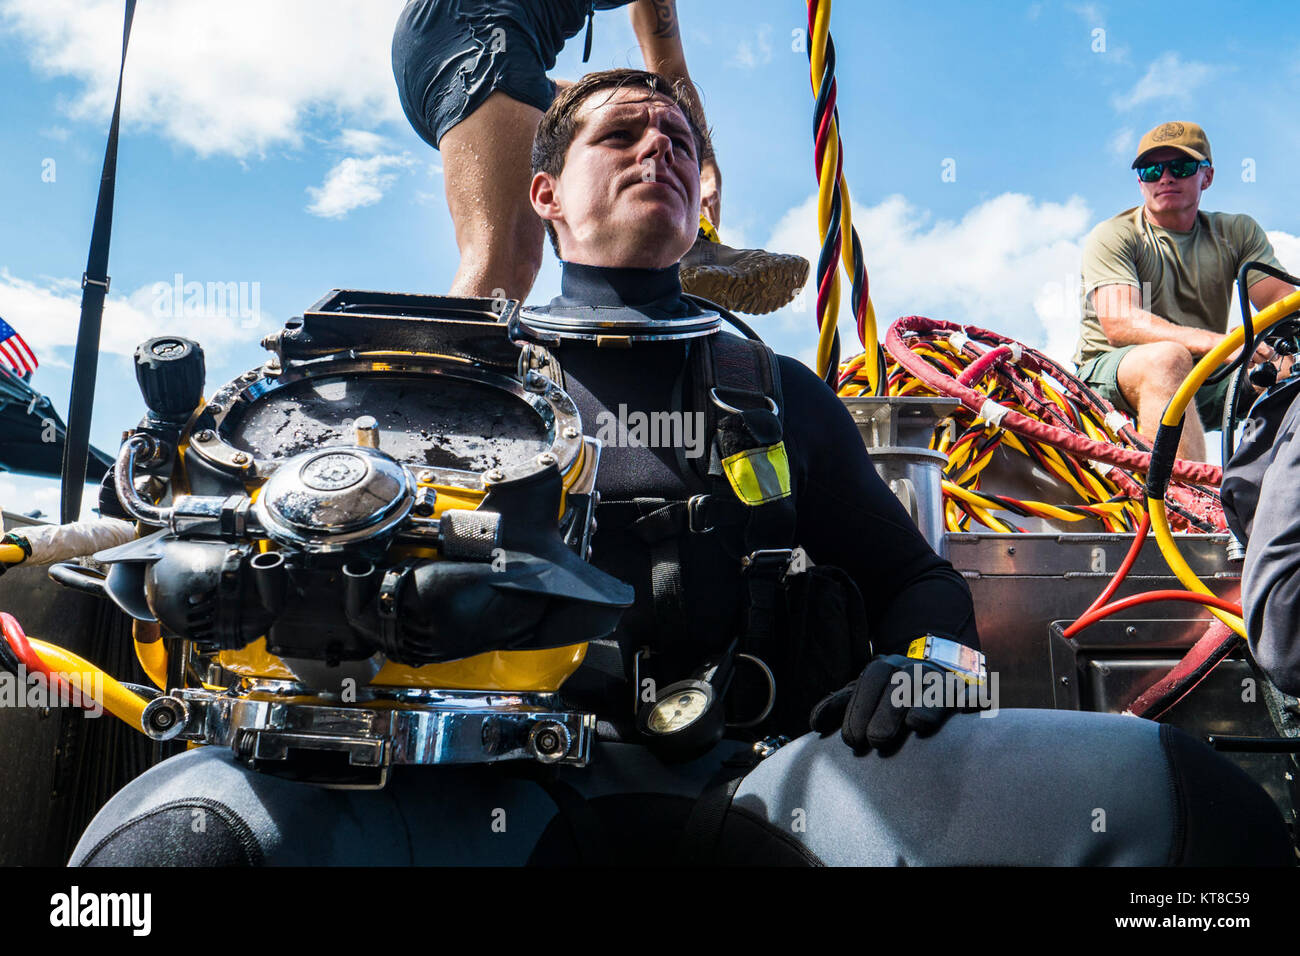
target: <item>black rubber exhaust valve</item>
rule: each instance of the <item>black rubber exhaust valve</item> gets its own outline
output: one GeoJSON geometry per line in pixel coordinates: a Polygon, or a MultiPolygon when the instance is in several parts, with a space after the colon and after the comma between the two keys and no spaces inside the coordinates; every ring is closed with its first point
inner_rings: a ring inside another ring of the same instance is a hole
{"type": "Polygon", "coordinates": [[[151,338],[138,346],[134,354],[136,378],[148,409],[161,419],[185,421],[201,401],[205,382],[205,363],[203,350],[199,344],[183,337],[172,335],[151,338]]]}

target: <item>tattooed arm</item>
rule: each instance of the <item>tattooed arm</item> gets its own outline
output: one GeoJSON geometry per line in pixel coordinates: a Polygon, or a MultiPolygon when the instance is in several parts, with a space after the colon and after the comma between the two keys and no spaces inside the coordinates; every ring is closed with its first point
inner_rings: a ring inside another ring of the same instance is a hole
{"type": "Polygon", "coordinates": [[[720,225],[720,200],[721,178],[708,136],[702,105],[697,91],[690,79],[681,40],[675,0],[638,0],[629,7],[633,27],[637,37],[647,69],[662,75],[671,81],[683,81],[684,96],[690,101],[706,131],[706,151],[701,164],[701,206],[704,213],[715,226],[720,225]]]}

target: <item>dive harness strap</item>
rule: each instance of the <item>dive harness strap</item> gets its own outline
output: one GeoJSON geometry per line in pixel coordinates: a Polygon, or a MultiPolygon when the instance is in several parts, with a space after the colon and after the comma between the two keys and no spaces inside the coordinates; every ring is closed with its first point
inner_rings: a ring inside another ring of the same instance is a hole
{"type": "Polygon", "coordinates": [[[709,498],[741,503],[743,516],[741,564],[747,599],[740,651],[770,662],[776,651],[775,637],[777,609],[781,602],[781,583],[791,560],[796,518],[788,461],[783,440],[784,410],[778,362],[774,353],[763,342],[721,333],[701,340],[694,350],[696,365],[691,379],[695,390],[693,407],[704,410],[706,418],[705,434],[712,436],[707,470],[702,476],[710,488],[709,498]]]}
{"type": "Polygon", "coordinates": [[[682,634],[686,626],[680,549],[678,545],[680,536],[686,532],[685,510],[681,502],[667,502],[657,499],[634,499],[641,516],[632,525],[632,533],[645,543],[650,553],[651,590],[656,623],[665,633],[682,634]]]}
{"type": "Polygon", "coordinates": [[[782,433],[782,395],[776,355],[762,342],[721,333],[688,341],[686,362],[673,390],[674,413],[703,413],[709,453],[689,460],[680,446],[675,449],[680,472],[692,485],[709,490],[684,501],[637,499],[631,503],[608,503],[625,509],[632,503],[639,514],[627,529],[650,550],[652,598],[656,628],[661,635],[687,635],[681,546],[689,534],[716,534],[724,552],[741,565],[747,600],[739,651],[768,661],[772,655],[782,579],[790,562],[795,526],[794,504],[782,433]]]}
{"type": "Polygon", "coordinates": [[[135,0],[126,0],[121,59],[116,97],[107,143],[86,269],[82,278],[82,297],[77,341],[75,350],[61,481],[60,517],[62,525],[76,521],[80,513],[88,461],[90,433],[104,301],[109,288],[108,261],[111,233],[124,69],[129,37],[135,8],[135,0]]]}
{"type": "Polygon", "coordinates": [[[686,865],[698,866],[716,865],[718,849],[731,803],[749,767],[739,768],[724,768],[723,776],[706,789],[694,805],[682,831],[679,853],[686,865]]]}

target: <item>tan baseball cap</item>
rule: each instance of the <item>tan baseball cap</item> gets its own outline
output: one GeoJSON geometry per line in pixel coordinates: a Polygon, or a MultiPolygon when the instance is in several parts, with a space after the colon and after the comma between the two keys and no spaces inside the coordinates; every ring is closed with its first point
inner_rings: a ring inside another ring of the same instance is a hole
{"type": "Polygon", "coordinates": [[[1131,167],[1135,169],[1140,165],[1143,155],[1153,150],[1166,147],[1174,148],[1198,160],[1211,160],[1210,146],[1204,131],[1197,123],[1174,121],[1164,123],[1147,132],[1140,141],[1137,155],[1131,167]]]}

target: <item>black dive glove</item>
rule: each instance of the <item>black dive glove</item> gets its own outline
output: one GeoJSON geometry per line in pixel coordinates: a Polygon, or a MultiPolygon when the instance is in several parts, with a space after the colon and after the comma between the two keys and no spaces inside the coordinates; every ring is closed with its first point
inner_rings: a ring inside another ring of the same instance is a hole
{"type": "Polygon", "coordinates": [[[897,750],[910,730],[924,737],[938,730],[954,712],[976,710],[976,686],[963,686],[961,699],[951,700],[947,689],[955,683],[948,670],[930,661],[897,655],[882,655],[871,660],[856,681],[820,701],[813,709],[810,720],[812,730],[825,736],[839,729],[843,740],[859,754],[874,748],[887,755],[897,750]],[[925,704],[927,686],[933,687],[935,680],[941,689],[939,706],[925,704]]]}

